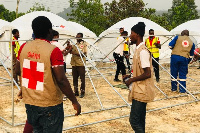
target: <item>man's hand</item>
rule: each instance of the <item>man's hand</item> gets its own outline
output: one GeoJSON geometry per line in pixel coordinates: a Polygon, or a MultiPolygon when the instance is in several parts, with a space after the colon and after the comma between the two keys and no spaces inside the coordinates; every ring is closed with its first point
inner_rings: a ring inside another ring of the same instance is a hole
{"type": "Polygon", "coordinates": [[[18,98],[20,99],[24,98],[22,96],[22,90],[20,90],[17,95],[18,98]]]}
{"type": "Polygon", "coordinates": [[[81,111],[81,105],[77,102],[78,103],[74,103],[72,104],[74,108],[75,111],[76,109],[77,113],[75,114],[76,116],[80,115],[81,111]]]}
{"type": "Polygon", "coordinates": [[[129,87],[129,86],[132,82],[132,78],[129,78],[129,79],[125,81],[126,86],[129,87]]]}
{"type": "Polygon", "coordinates": [[[161,44],[159,43],[155,43],[155,46],[160,49],[161,49],[161,44]]]}

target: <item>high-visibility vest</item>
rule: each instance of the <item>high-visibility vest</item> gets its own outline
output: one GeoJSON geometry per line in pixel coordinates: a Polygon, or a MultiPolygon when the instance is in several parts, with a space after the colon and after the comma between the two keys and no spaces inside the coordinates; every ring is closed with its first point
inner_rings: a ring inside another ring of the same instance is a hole
{"type": "Polygon", "coordinates": [[[153,37],[152,41],[150,41],[150,37],[146,39],[145,42],[146,47],[147,47],[152,54],[154,58],[158,58],[159,56],[159,48],[156,47],[155,42],[156,44],[159,39],[158,37],[153,37]]]}
{"type": "MultiPolygon", "coordinates": [[[[13,53],[14,51],[17,58],[18,56],[18,52],[20,48],[20,45],[18,41],[15,41],[15,47],[13,53]]],[[[18,40],[14,37],[12,37],[12,40],[18,40]]],[[[9,45],[10,53],[11,51],[11,45],[9,45]]]]}
{"type": "MultiPolygon", "coordinates": [[[[129,51],[129,47],[128,44],[124,43],[124,50],[122,51],[129,51]]],[[[129,38],[126,38],[125,42],[128,42],[129,40],[129,38]]]]}

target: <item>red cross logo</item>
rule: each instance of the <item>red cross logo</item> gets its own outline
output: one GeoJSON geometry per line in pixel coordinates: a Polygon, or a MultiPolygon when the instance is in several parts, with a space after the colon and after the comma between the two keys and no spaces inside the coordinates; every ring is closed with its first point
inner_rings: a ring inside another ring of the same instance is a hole
{"type": "Polygon", "coordinates": [[[22,86],[23,86],[30,89],[39,90],[43,91],[44,74],[44,63],[41,63],[33,61],[26,59],[24,59],[23,66],[22,84],[22,86]]]}
{"type": "Polygon", "coordinates": [[[188,47],[189,46],[189,42],[187,40],[183,40],[185,41],[182,41],[182,46],[184,47],[188,47]]]}
{"type": "Polygon", "coordinates": [[[65,26],[64,25],[60,25],[61,28],[65,28],[65,26]]]}

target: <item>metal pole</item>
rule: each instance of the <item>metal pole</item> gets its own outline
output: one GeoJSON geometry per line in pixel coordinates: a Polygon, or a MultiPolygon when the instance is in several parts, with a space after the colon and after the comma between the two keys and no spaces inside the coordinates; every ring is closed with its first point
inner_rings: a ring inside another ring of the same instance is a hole
{"type": "MultiPolygon", "coordinates": [[[[93,67],[104,79],[111,87],[121,98],[130,108],[130,105],[128,103],[119,93],[110,83],[104,76],[105,75],[101,75],[103,74],[92,64],[91,60],[84,55],[83,52],[78,49],[79,51],[79,53],[80,51],[82,55],[87,59],[88,59],[89,62],[93,67]]],[[[75,46],[77,47],[76,44],[75,46]]]]}
{"type": "Polygon", "coordinates": [[[191,94],[180,82],[171,75],[168,71],[153,58],[152,59],[158,64],[160,65],[158,66],[161,66],[163,70],[165,70],[176,82],[186,90],[186,92],[190,94],[195,100],[196,101],[198,101],[198,99],[191,94]]]}
{"type": "Polygon", "coordinates": [[[155,87],[167,98],[168,97],[159,87],[154,84],[155,87]]]}
{"type": "MultiPolygon", "coordinates": [[[[92,80],[90,76],[90,74],[87,69],[87,67],[83,59],[82,54],[83,54],[86,59],[86,55],[85,57],[84,53],[82,53],[82,52],[78,47],[76,44],[77,43],[75,43],[71,40],[70,40],[74,45],[77,49],[81,58],[81,59],[83,63],[86,68],[86,70],[92,85],[95,92],[97,96],[97,97],[102,109],[104,109],[104,108],[100,99],[97,92],[92,80]]],[[[92,63],[91,62],[91,64],[92,64],[92,63]]]]}

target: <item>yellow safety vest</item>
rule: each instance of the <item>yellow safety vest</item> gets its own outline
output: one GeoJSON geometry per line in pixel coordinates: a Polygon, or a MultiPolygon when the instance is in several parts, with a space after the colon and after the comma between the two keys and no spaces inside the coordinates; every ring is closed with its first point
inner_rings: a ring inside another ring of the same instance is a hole
{"type": "MultiPolygon", "coordinates": [[[[18,56],[18,52],[20,48],[20,45],[18,41],[15,41],[15,46],[14,51],[16,55],[17,58],[18,56]]],[[[14,37],[12,37],[12,40],[18,40],[14,37]]],[[[11,53],[11,45],[9,45],[9,49],[11,53]]]]}
{"type": "Polygon", "coordinates": [[[154,37],[152,41],[150,41],[150,37],[146,39],[145,42],[146,47],[147,47],[152,54],[154,58],[159,58],[159,47],[158,49],[155,45],[155,42],[156,44],[159,39],[158,37],[154,37]]]}
{"type": "MultiPolygon", "coordinates": [[[[129,51],[129,47],[128,44],[124,43],[124,50],[122,51],[129,51]]],[[[129,38],[126,38],[125,42],[128,42],[129,40],[129,38]]]]}

